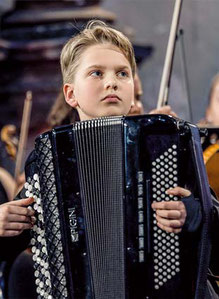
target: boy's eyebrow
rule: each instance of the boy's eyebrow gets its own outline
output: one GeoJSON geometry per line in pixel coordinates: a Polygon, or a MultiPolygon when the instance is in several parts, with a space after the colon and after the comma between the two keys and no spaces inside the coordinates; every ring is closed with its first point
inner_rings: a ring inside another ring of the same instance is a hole
{"type": "MultiPolygon", "coordinates": [[[[103,69],[107,68],[106,67],[102,65],[92,65],[87,68],[89,70],[90,69],[96,68],[99,69],[97,68],[103,69]]],[[[116,69],[128,69],[130,68],[126,65],[120,65],[116,66],[116,69]]]]}

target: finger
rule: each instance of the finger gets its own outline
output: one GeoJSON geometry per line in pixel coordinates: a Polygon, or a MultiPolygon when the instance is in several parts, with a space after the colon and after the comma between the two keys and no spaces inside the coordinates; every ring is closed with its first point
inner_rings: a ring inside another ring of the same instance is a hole
{"type": "Polygon", "coordinates": [[[181,228],[177,228],[167,227],[159,223],[156,224],[163,230],[169,233],[179,233],[183,230],[181,228]]]}
{"type": "Polygon", "coordinates": [[[160,113],[165,114],[166,114],[170,115],[174,117],[178,117],[176,113],[170,108],[172,107],[168,105],[166,106],[165,106],[161,108],[160,109],[160,113]]]}
{"type": "Polygon", "coordinates": [[[191,194],[192,193],[188,190],[184,188],[178,186],[167,190],[166,189],[166,193],[170,195],[174,195],[184,197],[190,196],[191,194]]]}
{"type": "Polygon", "coordinates": [[[31,221],[31,223],[33,226],[36,222],[36,217],[32,216],[30,217],[31,221]]]}
{"type": "Polygon", "coordinates": [[[159,208],[156,212],[156,216],[157,215],[163,218],[170,219],[179,219],[183,217],[181,210],[159,210],[159,208]]]}
{"type": "Polygon", "coordinates": [[[169,220],[161,217],[157,215],[156,217],[157,223],[159,223],[166,227],[173,228],[182,228],[182,227],[184,223],[184,221],[182,220],[169,220]]]}
{"type": "Polygon", "coordinates": [[[175,112],[171,110],[169,114],[170,115],[177,118],[178,116],[175,112]]]}
{"type": "Polygon", "coordinates": [[[30,219],[34,216],[28,216],[15,214],[11,214],[9,215],[8,216],[8,222],[17,222],[28,223],[32,223],[32,219],[30,219]]]}
{"type": "Polygon", "coordinates": [[[165,113],[163,114],[170,113],[171,109],[172,108],[168,105],[167,105],[165,106],[164,106],[159,109],[160,113],[165,113]]]}
{"type": "Polygon", "coordinates": [[[3,227],[2,229],[7,230],[21,231],[32,228],[32,224],[31,223],[27,223],[13,222],[9,222],[11,223],[6,223],[3,227]]]}
{"type": "Polygon", "coordinates": [[[149,111],[148,114],[156,114],[157,109],[156,111],[156,109],[153,109],[149,111]]]}
{"type": "Polygon", "coordinates": [[[3,233],[0,229],[0,236],[3,237],[11,237],[20,235],[23,231],[24,230],[19,231],[15,230],[11,230],[3,231],[3,233]]]}
{"type": "Polygon", "coordinates": [[[172,114],[170,113],[174,111],[171,110],[171,107],[167,105],[168,106],[164,106],[159,109],[159,113],[164,114],[168,114],[168,115],[172,114]]]}
{"type": "Polygon", "coordinates": [[[33,203],[34,202],[34,198],[32,197],[28,197],[30,198],[25,198],[18,200],[14,200],[9,203],[10,205],[19,206],[24,206],[24,207],[29,205],[33,203]]]}
{"type": "Polygon", "coordinates": [[[165,106],[166,107],[163,107],[159,109],[154,109],[149,112],[149,114],[169,114],[170,110],[170,108],[169,108],[165,106]]]}
{"type": "Polygon", "coordinates": [[[20,215],[29,216],[33,216],[35,213],[33,209],[29,209],[24,207],[16,206],[10,205],[12,206],[7,206],[7,213],[10,214],[20,215]]]}
{"type": "Polygon", "coordinates": [[[166,210],[180,210],[185,209],[185,207],[183,203],[184,202],[178,201],[163,201],[159,202],[153,202],[151,206],[152,206],[152,209],[159,210],[157,209],[166,210]]]}

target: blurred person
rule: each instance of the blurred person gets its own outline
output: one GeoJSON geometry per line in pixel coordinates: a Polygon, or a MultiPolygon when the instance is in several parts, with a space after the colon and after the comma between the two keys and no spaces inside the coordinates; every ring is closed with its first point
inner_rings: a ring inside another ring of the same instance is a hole
{"type": "Polygon", "coordinates": [[[206,110],[205,119],[207,124],[213,125],[215,126],[219,126],[219,73],[216,75],[215,75],[213,79],[212,79],[209,96],[208,106],[206,110]]]}
{"type": "MultiPolygon", "coordinates": [[[[209,183],[211,187],[215,193],[215,197],[219,200],[219,72],[213,78],[211,82],[209,94],[208,99],[208,105],[205,112],[205,118],[200,121],[198,126],[207,128],[208,134],[203,140],[203,145],[202,143],[204,160],[208,177],[209,183]]],[[[218,256],[219,248],[218,237],[214,231],[214,236],[212,246],[212,251],[210,265],[211,270],[215,276],[219,276],[219,260],[218,256]]],[[[219,227],[214,230],[218,231],[219,227]]],[[[219,278],[218,280],[218,286],[219,284],[219,278]]]]}

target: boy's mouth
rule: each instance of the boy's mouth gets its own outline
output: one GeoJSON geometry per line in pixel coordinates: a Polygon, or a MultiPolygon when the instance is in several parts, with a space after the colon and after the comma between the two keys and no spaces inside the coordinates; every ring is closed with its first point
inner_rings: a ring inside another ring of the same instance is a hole
{"type": "Polygon", "coordinates": [[[116,95],[114,94],[111,94],[107,95],[104,99],[103,97],[102,101],[113,103],[115,103],[122,100],[116,95]]]}

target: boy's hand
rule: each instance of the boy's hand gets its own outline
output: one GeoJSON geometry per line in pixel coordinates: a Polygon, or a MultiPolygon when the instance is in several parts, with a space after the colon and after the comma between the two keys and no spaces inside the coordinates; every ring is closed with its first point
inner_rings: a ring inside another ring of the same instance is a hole
{"type": "MultiPolygon", "coordinates": [[[[186,209],[184,203],[181,201],[162,201],[160,202],[153,202],[152,205],[152,209],[154,209],[156,213],[156,216],[157,224],[159,227],[167,232],[174,233],[180,233],[185,222],[187,213],[186,214],[186,209]]],[[[189,190],[179,187],[174,187],[176,188],[166,190],[168,191],[165,192],[170,195],[178,196],[182,197],[186,197],[191,195],[191,192],[189,190]]]]}
{"type": "Polygon", "coordinates": [[[26,229],[30,229],[35,221],[34,212],[33,210],[28,208],[29,205],[33,203],[34,199],[32,198],[26,198],[24,199],[11,201],[4,204],[0,205],[0,237],[5,237],[16,236],[20,234],[26,229]]]}

